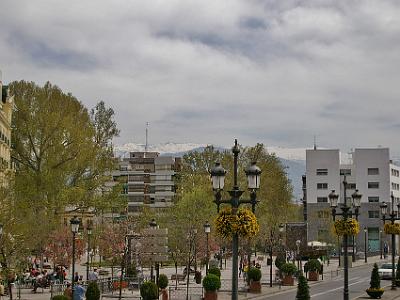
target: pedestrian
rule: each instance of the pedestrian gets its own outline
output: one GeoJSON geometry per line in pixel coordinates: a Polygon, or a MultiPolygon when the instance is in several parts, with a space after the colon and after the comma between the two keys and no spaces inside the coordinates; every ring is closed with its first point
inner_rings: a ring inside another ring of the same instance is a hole
{"type": "Polygon", "coordinates": [[[98,277],[97,268],[94,268],[93,271],[89,272],[88,276],[88,280],[91,281],[97,281],[98,279],[98,277]]]}
{"type": "Polygon", "coordinates": [[[69,299],[67,300],[72,300],[72,290],[71,283],[67,283],[67,286],[65,290],[64,291],[63,295],[67,297],[69,299]]]}
{"type": "Polygon", "coordinates": [[[73,278],[74,282],[78,282],[79,280],[79,276],[78,272],[75,272],[74,276],[74,280],[73,278]]]}

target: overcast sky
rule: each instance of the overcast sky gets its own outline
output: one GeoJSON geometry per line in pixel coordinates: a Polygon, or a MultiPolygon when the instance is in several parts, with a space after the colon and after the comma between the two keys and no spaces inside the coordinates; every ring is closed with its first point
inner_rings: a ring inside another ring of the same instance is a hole
{"type": "Polygon", "coordinates": [[[295,147],[312,147],[314,134],[320,147],[340,148],[344,151],[357,147],[375,147],[379,145],[390,147],[392,155],[400,155],[400,1],[302,0],[201,0],[197,1],[183,0],[95,0],[91,1],[67,0],[1,0],[0,19],[0,65],[4,83],[24,79],[42,84],[49,81],[70,92],[91,109],[100,99],[114,109],[121,135],[116,142],[120,144],[127,142],[144,143],[145,122],[150,122],[150,143],[175,142],[211,143],[229,147],[237,137],[242,144],[251,145],[260,142],[270,146],[295,147]]]}

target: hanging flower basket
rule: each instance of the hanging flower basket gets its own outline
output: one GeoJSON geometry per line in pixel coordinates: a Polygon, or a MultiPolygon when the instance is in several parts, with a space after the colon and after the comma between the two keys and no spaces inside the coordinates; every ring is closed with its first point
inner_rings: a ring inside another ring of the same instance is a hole
{"type": "Polygon", "coordinates": [[[338,236],[351,235],[353,236],[358,234],[359,232],[359,224],[357,220],[353,218],[348,218],[350,219],[344,220],[343,219],[335,221],[334,226],[334,233],[338,236]]]}
{"type": "Polygon", "coordinates": [[[386,234],[392,234],[399,235],[400,233],[400,223],[396,223],[392,224],[390,223],[385,223],[384,228],[385,235],[386,234]]]}
{"type": "Polygon", "coordinates": [[[256,216],[250,210],[246,209],[239,209],[236,215],[232,214],[232,208],[227,208],[221,211],[215,221],[216,231],[219,236],[223,238],[229,238],[236,233],[241,236],[246,238],[250,238],[254,236],[258,233],[259,229],[259,225],[256,216]]]}

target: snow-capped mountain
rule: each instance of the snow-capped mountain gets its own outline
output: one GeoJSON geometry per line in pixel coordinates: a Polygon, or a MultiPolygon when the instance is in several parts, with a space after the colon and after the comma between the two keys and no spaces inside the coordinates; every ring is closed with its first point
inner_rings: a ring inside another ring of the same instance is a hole
{"type": "MultiPolygon", "coordinates": [[[[293,193],[295,199],[300,199],[302,196],[302,186],[301,177],[305,172],[305,164],[306,148],[294,148],[272,147],[267,147],[268,153],[274,153],[281,161],[286,168],[286,170],[288,177],[291,181],[294,189],[293,193]]],[[[152,145],[148,145],[148,152],[157,152],[161,155],[183,156],[186,153],[193,150],[198,151],[202,151],[207,146],[206,144],[184,143],[175,143],[170,142],[166,143],[152,145]]],[[[145,144],[127,143],[128,144],[114,146],[115,157],[128,157],[130,152],[141,152],[145,150],[145,144]]],[[[217,149],[224,149],[226,148],[216,146],[217,149]]]]}

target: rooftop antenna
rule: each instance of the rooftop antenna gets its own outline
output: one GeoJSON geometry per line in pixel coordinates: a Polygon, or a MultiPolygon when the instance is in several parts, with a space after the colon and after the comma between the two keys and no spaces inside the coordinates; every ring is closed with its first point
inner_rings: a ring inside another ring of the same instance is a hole
{"type": "Polygon", "coordinates": [[[145,145],[145,152],[144,156],[145,158],[147,151],[148,153],[148,132],[149,122],[146,122],[146,130],[145,145]]]}
{"type": "Polygon", "coordinates": [[[316,135],[314,135],[314,145],[313,149],[316,150],[317,150],[316,137],[316,135]]]}

